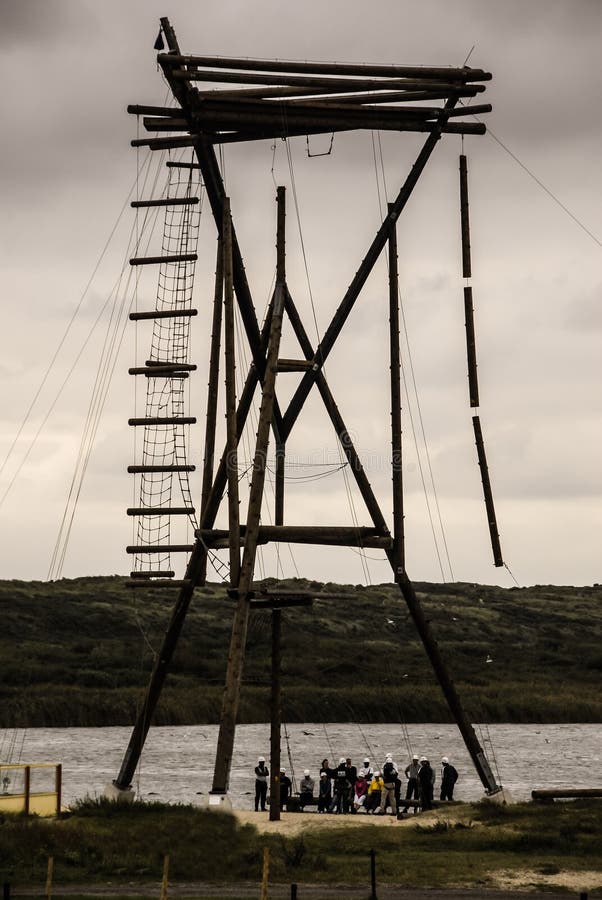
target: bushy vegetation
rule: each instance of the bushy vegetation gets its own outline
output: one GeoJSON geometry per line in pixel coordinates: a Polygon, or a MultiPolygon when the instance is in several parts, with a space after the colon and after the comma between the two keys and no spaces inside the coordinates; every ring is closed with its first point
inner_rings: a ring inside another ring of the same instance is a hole
{"type": "MultiPolygon", "coordinates": [[[[2,679],[0,686],[0,727],[67,726],[128,724],[133,721],[171,613],[173,594],[127,589],[124,577],[112,577],[38,582],[0,581],[2,679]]],[[[602,661],[602,589],[541,586],[511,590],[471,584],[417,584],[418,593],[469,714],[474,720],[517,722],[602,721],[602,697],[598,689],[602,661]]],[[[284,582],[281,587],[351,594],[348,601],[317,599],[311,609],[290,609],[283,617],[283,667],[284,715],[288,722],[317,721],[448,721],[449,713],[399,591],[394,585],[356,586],[323,585],[301,579],[284,582]]],[[[233,608],[222,584],[197,588],[155,719],[157,724],[211,723],[218,721],[233,608]]],[[[240,716],[242,722],[269,720],[270,614],[260,610],[251,616],[240,716]]]]}
{"type": "Polygon", "coordinates": [[[602,887],[602,804],[596,800],[541,806],[530,804],[502,807],[486,802],[464,806],[462,818],[456,821],[432,815],[404,828],[345,827],[311,830],[288,839],[280,834],[260,834],[251,826],[240,826],[232,816],[206,812],[193,807],[152,804],[120,805],[101,801],[78,804],[72,814],[57,821],[7,817],[0,827],[0,879],[17,884],[44,884],[48,856],[53,856],[55,884],[98,882],[160,882],[165,853],[170,855],[170,880],[214,882],[258,881],[261,876],[262,849],[270,848],[270,881],[369,884],[369,851],[376,849],[379,881],[414,887],[492,886],[493,872],[527,869],[543,875],[558,872],[601,871],[600,883],[602,887]]]}

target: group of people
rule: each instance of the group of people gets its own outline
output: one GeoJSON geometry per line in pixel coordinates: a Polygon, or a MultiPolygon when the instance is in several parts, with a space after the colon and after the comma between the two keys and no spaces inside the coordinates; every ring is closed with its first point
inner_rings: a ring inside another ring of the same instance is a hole
{"type": "MultiPolygon", "coordinates": [[[[322,760],[317,785],[309,770],[305,770],[299,785],[299,795],[298,804],[301,811],[307,806],[317,803],[318,813],[348,813],[385,814],[389,809],[394,816],[399,810],[402,790],[402,779],[391,754],[387,754],[381,769],[374,770],[368,757],[363,760],[363,766],[358,769],[349,758],[341,757],[337,766],[331,766],[328,759],[322,760]]],[[[403,771],[406,780],[405,799],[424,810],[432,808],[436,778],[435,773],[427,757],[415,755],[403,771]]],[[[255,811],[265,810],[267,797],[269,774],[264,758],[260,757],[255,768],[255,811]]],[[[440,801],[452,800],[458,773],[447,757],[441,757],[441,772],[440,801]]],[[[287,809],[292,795],[292,783],[283,767],[279,775],[280,809],[287,809]]]]}

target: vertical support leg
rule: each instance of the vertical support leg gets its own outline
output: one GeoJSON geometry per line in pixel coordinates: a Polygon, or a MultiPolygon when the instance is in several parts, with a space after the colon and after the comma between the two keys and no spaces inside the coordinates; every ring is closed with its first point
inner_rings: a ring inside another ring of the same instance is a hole
{"type": "Polygon", "coordinates": [[[227,430],[226,457],[228,493],[229,548],[230,584],[235,589],[238,585],[240,566],[240,540],[237,448],[238,444],[236,413],[235,360],[234,309],[233,276],[232,271],[232,239],[230,205],[229,198],[224,198],[222,233],[224,256],[224,289],[226,393],[226,426],[227,430]]]}
{"type": "Polygon", "coordinates": [[[222,794],[227,791],[234,741],[249,613],[249,592],[255,565],[260,516],[263,496],[271,420],[273,414],[277,365],[280,343],[284,302],[284,289],[282,285],[276,285],[265,376],[263,386],[247,518],[244,548],[238,588],[238,599],[233,624],[220,723],[212,792],[222,794]]]}
{"type": "MultiPolygon", "coordinates": [[[[403,498],[402,443],[400,356],[399,307],[398,270],[397,237],[396,229],[394,225],[389,236],[389,301],[391,412],[392,481],[393,501],[393,536],[395,553],[401,567],[405,570],[404,519],[403,498]]],[[[389,213],[393,206],[389,203],[389,213]]]]}

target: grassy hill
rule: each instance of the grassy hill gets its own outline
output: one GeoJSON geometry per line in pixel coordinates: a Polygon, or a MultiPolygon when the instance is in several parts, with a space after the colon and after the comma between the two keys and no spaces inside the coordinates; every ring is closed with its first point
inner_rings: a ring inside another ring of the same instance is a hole
{"type": "MultiPolygon", "coordinates": [[[[169,618],[173,599],[155,591],[134,592],[126,587],[124,577],[66,579],[54,583],[0,581],[0,727],[103,725],[132,723],[169,618]]],[[[599,688],[602,665],[602,588],[542,586],[508,589],[470,584],[417,584],[417,590],[467,711],[474,721],[602,721],[602,699],[599,688]]],[[[288,721],[397,721],[449,721],[447,707],[397,588],[389,584],[351,587],[289,579],[280,587],[352,593],[351,601],[318,599],[311,609],[287,610],[283,616],[283,716],[288,721]]],[[[218,721],[233,606],[222,585],[211,584],[197,590],[156,716],[157,724],[209,723],[218,721]]],[[[270,612],[256,611],[251,618],[240,717],[245,722],[269,720],[270,612]]]]}

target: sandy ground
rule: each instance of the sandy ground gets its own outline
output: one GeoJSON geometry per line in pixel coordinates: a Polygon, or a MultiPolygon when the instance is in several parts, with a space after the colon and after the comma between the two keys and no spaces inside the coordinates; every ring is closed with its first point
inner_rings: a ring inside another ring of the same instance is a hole
{"type": "Polygon", "coordinates": [[[340,816],[331,814],[319,814],[313,811],[302,813],[282,813],[280,821],[269,822],[269,812],[258,812],[236,809],[233,813],[241,824],[252,824],[262,833],[278,833],[288,836],[293,836],[309,831],[327,829],[335,827],[359,827],[366,826],[378,828],[403,828],[420,822],[420,824],[437,821],[458,822],[469,818],[469,812],[461,803],[453,806],[421,813],[417,815],[410,813],[399,819],[391,815],[373,815],[361,814],[340,816]]]}

